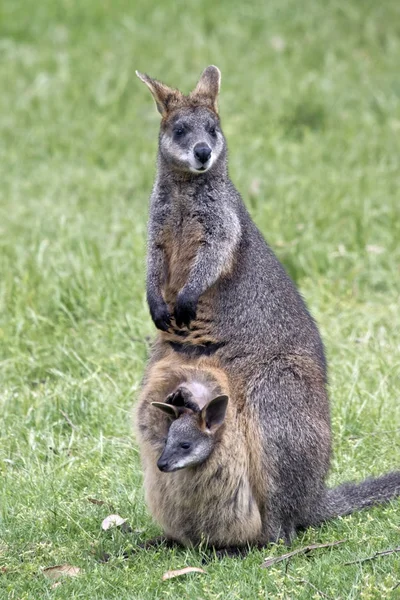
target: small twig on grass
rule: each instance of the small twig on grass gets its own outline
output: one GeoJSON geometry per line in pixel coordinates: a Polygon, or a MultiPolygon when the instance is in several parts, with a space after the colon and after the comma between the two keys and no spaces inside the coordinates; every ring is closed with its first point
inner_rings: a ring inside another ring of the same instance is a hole
{"type": "Polygon", "coordinates": [[[62,410],[60,410],[60,412],[70,427],[74,430],[78,429],[77,428],[72,422],[68,415],[62,410]]]}
{"type": "Polygon", "coordinates": [[[369,561],[377,558],[381,556],[390,555],[395,553],[400,552],[400,546],[397,547],[392,549],[390,549],[383,551],[377,552],[373,555],[368,557],[362,558],[352,561],[344,563],[345,566],[360,563],[367,561],[369,561]]]}
{"type": "Polygon", "coordinates": [[[287,574],[287,577],[291,579],[294,583],[304,584],[309,586],[313,589],[322,597],[327,599],[328,600],[332,600],[332,597],[323,592],[319,589],[312,583],[309,580],[298,578],[293,577],[287,574]]]}
{"type": "Polygon", "coordinates": [[[393,591],[400,587],[400,581],[392,588],[392,592],[393,591]]]}
{"type": "Polygon", "coordinates": [[[323,544],[313,544],[293,551],[282,555],[277,557],[273,557],[267,558],[261,566],[263,568],[267,568],[277,563],[291,558],[299,554],[306,554],[314,550],[319,549],[333,547],[348,541],[345,539],[337,541],[323,544]]]}

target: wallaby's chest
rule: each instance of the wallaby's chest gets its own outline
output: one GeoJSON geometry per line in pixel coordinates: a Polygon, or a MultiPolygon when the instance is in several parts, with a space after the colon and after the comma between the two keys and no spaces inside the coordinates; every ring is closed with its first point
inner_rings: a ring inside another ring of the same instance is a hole
{"type": "Polygon", "coordinates": [[[164,291],[167,301],[172,301],[178,292],[183,286],[188,278],[189,272],[204,237],[204,229],[201,218],[193,211],[186,207],[181,203],[174,203],[163,226],[161,236],[161,241],[166,260],[166,271],[165,276],[164,291]]]}

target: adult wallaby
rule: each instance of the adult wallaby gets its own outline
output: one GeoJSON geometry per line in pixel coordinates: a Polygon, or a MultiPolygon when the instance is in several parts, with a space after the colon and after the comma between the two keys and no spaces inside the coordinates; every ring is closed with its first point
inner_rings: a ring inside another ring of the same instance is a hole
{"type": "Polygon", "coordinates": [[[329,467],[331,446],[329,403],[326,390],[326,366],[323,346],[316,326],[294,285],[252,221],[228,174],[226,144],[218,117],[217,98],[220,86],[220,71],[211,65],[203,73],[195,89],[187,96],[146,75],[136,73],[150,89],[162,118],[159,139],[157,175],[151,197],[148,236],[147,297],[152,318],[160,331],[152,352],[144,384],[149,390],[152,366],[164,358],[179,356],[183,363],[209,363],[224,370],[235,393],[232,399],[237,413],[252,433],[245,431],[251,451],[247,457],[253,496],[259,508],[261,523],[260,541],[275,540],[281,536],[289,543],[297,528],[400,495],[400,471],[356,486],[350,485],[327,492],[324,482],[329,467]]]}

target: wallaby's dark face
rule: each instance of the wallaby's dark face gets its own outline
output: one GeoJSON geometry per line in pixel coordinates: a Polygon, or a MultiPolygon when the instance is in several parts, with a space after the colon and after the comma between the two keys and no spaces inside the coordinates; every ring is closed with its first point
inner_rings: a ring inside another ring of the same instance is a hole
{"type": "Polygon", "coordinates": [[[157,408],[167,413],[172,420],[168,433],[164,449],[156,464],[162,472],[172,472],[184,468],[197,466],[205,462],[209,457],[214,449],[218,438],[217,433],[224,420],[229,397],[224,395],[213,399],[201,411],[197,407],[194,411],[193,403],[191,403],[192,408],[178,407],[164,403],[151,403],[157,408]]]}
{"type": "Polygon", "coordinates": [[[168,163],[174,168],[199,174],[208,171],[215,163],[224,148],[224,139],[219,124],[219,120],[213,112],[202,106],[191,108],[183,108],[172,114],[161,129],[159,141],[160,152],[168,163]]]}
{"type": "Polygon", "coordinates": [[[215,66],[210,66],[203,73],[195,89],[187,96],[147,76],[137,72],[138,77],[148,86],[156,102],[157,107],[163,118],[161,124],[159,140],[159,149],[162,156],[171,168],[182,171],[187,171],[198,174],[204,173],[211,169],[221,155],[225,147],[225,140],[220,127],[217,108],[217,100],[220,84],[220,71],[215,66]]]}

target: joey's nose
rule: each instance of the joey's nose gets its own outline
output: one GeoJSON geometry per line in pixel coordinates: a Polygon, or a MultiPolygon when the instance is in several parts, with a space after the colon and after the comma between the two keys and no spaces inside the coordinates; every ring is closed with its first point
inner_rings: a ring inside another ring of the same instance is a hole
{"type": "Polygon", "coordinates": [[[157,463],[157,467],[158,467],[160,471],[164,471],[166,470],[168,466],[168,462],[165,460],[161,458],[160,458],[157,463]]]}
{"type": "Polygon", "coordinates": [[[200,163],[205,164],[209,159],[211,155],[212,150],[211,149],[207,144],[203,143],[198,143],[194,148],[194,152],[195,156],[200,163]]]}

